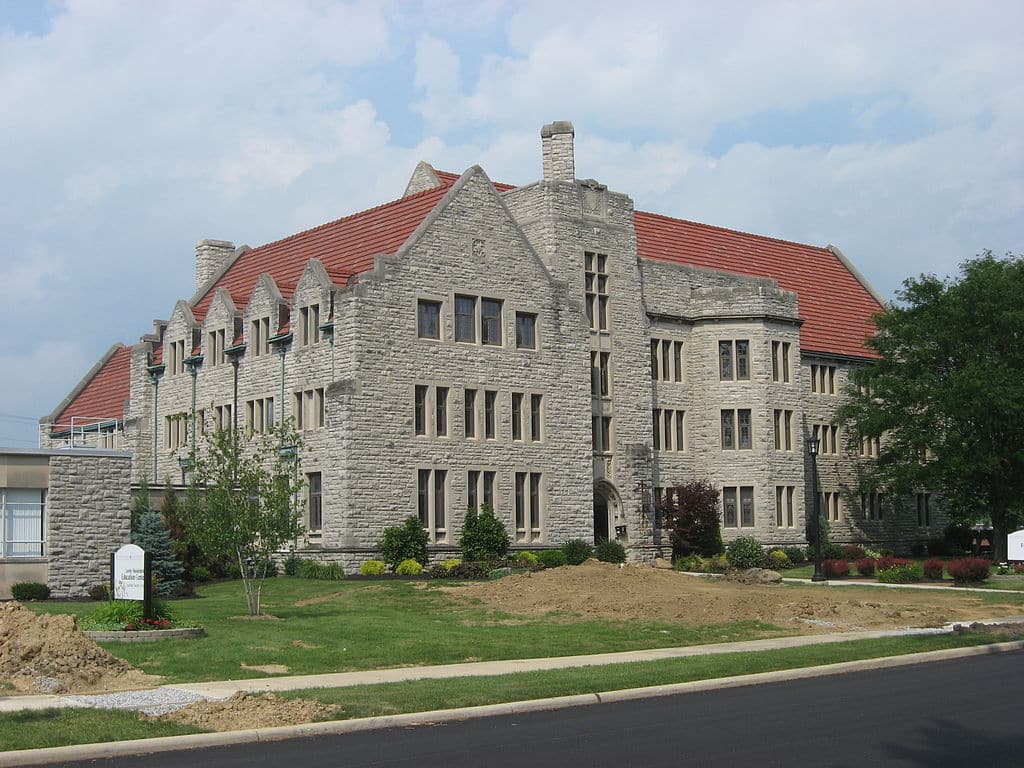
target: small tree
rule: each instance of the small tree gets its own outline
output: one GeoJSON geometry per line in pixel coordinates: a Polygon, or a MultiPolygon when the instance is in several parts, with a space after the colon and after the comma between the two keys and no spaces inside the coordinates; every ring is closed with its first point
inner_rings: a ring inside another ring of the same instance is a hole
{"type": "Polygon", "coordinates": [[[407,559],[413,559],[424,565],[428,562],[427,546],[428,542],[428,536],[418,516],[413,515],[406,518],[401,525],[386,528],[378,545],[383,560],[394,570],[403,561],[407,559]]]}
{"type": "Polygon", "coordinates": [[[667,490],[658,510],[662,527],[668,531],[674,555],[685,556],[695,553],[704,556],[720,555],[724,550],[721,534],[718,510],[719,491],[705,479],[677,485],[667,490]]]}
{"type": "Polygon", "coordinates": [[[301,533],[300,511],[296,502],[301,487],[298,436],[286,427],[282,427],[259,444],[243,444],[230,429],[218,431],[204,445],[206,451],[196,454],[193,475],[182,511],[182,518],[189,538],[209,559],[225,558],[238,563],[250,615],[259,615],[261,593],[271,556],[301,533]],[[286,455],[281,446],[294,446],[294,454],[286,455]]]}
{"type": "Polygon", "coordinates": [[[473,506],[467,510],[460,545],[464,561],[472,562],[501,560],[506,556],[510,542],[509,535],[504,525],[495,515],[490,504],[482,504],[479,513],[473,506]]]}
{"type": "Polygon", "coordinates": [[[158,596],[165,597],[177,594],[182,584],[182,563],[174,554],[171,535],[159,512],[152,507],[149,497],[148,484],[143,480],[138,491],[133,499],[132,506],[134,525],[131,534],[131,541],[150,554],[152,564],[153,582],[153,593],[158,596]]]}

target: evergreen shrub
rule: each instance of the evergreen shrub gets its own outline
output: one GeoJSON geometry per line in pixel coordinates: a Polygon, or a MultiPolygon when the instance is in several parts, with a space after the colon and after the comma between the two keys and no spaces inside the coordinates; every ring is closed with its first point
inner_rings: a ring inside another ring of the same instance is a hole
{"type": "Polygon", "coordinates": [[[395,569],[395,574],[406,576],[416,576],[421,574],[423,570],[423,566],[417,559],[409,558],[400,562],[395,569]]]}
{"type": "Polygon", "coordinates": [[[418,516],[409,516],[398,526],[389,527],[384,531],[378,547],[381,552],[383,560],[393,569],[397,568],[398,564],[407,559],[413,559],[424,565],[428,562],[427,542],[428,536],[418,516]]]}
{"type": "Polygon", "coordinates": [[[498,519],[490,504],[483,504],[478,511],[472,507],[468,509],[465,517],[460,545],[463,559],[467,561],[500,561],[506,557],[510,541],[508,533],[503,522],[498,519]]]}
{"type": "Polygon", "coordinates": [[[569,565],[578,566],[593,556],[594,552],[592,545],[588,542],[582,539],[576,539],[565,542],[562,547],[563,552],[569,565]]]}
{"type": "Polygon", "coordinates": [[[567,558],[565,552],[560,549],[547,549],[538,552],[538,560],[541,565],[546,568],[555,568],[567,565],[567,558]]]}
{"type": "Polygon", "coordinates": [[[369,560],[362,563],[359,568],[359,574],[366,576],[371,576],[382,575],[385,573],[386,565],[382,560],[369,560]]]}
{"type": "Polygon", "coordinates": [[[11,589],[12,598],[20,602],[43,600],[49,599],[51,592],[50,588],[45,584],[37,582],[20,582],[12,584],[11,589]]]}
{"type": "Polygon", "coordinates": [[[618,564],[626,562],[626,552],[624,547],[619,541],[613,540],[603,540],[596,545],[596,556],[599,561],[618,564]]]}
{"type": "Polygon", "coordinates": [[[785,551],[777,549],[768,553],[767,560],[767,564],[770,569],[778,571],[782,570],[786,570],[792,567],[792,562],[785,551]]]}
{"type": "Polygon", "coordinates": [[[765,555],[760,543],[752,536],[741,536],[731,541],[726,550],[726,558],[730,566],[737,568],[749,568],[762,567],[765,561],[765,555]]]}

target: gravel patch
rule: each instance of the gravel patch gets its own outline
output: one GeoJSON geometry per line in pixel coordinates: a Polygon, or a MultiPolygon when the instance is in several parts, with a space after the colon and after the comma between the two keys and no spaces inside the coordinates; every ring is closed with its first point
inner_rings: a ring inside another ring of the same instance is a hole
{"type": "Polygon", "coordinates": [[[162,715],[174,712],[187,705],[199,701],[205,701],[209,698],[196,693],[168,688],[92,695],[67,695],[62,698],[79,706],[98,709],[133,710],[149,715],[162,715]]]}

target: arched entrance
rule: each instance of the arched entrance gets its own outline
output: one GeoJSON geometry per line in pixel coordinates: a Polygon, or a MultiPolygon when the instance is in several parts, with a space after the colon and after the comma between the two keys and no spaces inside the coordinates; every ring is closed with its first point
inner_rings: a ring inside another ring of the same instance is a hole
{"type": "Polygon", "coordinates": [[[594,543],[614,538],[614,531],[621,507],[619,497],[614,487],[605,480],[596,484],[594,490],[594,543]]]}

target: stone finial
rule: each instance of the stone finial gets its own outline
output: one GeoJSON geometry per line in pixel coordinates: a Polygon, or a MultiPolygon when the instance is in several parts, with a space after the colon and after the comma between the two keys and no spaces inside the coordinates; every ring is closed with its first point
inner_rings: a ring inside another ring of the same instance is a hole
{"type": "Polygon", "coordinates": [[[541,129],[543,168],[543,179],[547,181],[559,180],[564,181],[575,181],[574,148],[574,128],[571,122],[565,121],[557,121],[546,125],[541,129]]]}
{"type": "Polygon", "coordinates": [[[222,270],[234,253],[235,249],[234,243],[228,241],[205,239],[197,243],[195,251],[195,284],[197,293],[210,280],[222,270]]]}

